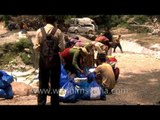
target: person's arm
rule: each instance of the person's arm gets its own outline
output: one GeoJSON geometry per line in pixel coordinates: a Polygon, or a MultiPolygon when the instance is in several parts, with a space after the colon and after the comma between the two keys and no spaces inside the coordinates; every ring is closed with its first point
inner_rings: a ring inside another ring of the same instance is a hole
{"type": "Polygon", "coordinates": [[[100,70],[100,66],[96,67],[98,68],[95,68],[94,72],[96,75],[99,74],[100,70]]]}
{"type": "Polygon", "coordinates": [[[80,54],[79,50],[77,50],[74,54],[73,56],[72,65],[78,70],[82,73],[83,73],[83,70],[81,70],[77,63],[79,54],[80,54]]]}
{"type": "Polygon", "coordinates": [[[96,76],[96,78],[98,78],[102,75],[100,73],[101,69],[100,65],[96,68],[95,69],[94,73],[96,76]]]}
{"type": "Polygon", "coordinates": [[[114,38],[116,39],[113,39],[113,42],[117,44],[118,42],[118,38],[114,38]]]}
{"type": "Polygon", "coordinates": [[[65,41],[63,33],[60,31],[59,32],[59,36],[58,34],[59,40],[59,45],[58,45],[60,49],[60,53],[61,52],[65,49],[65,41]]]}
{"type": "Polygon", "coordinates": [[[33,39],[33,49],[37,52],[41,51],[40,50],[40,39],[42,39],[40,35],[41,34],[40,29],[36,32],[36,37],[34,41],[33,39]]]}

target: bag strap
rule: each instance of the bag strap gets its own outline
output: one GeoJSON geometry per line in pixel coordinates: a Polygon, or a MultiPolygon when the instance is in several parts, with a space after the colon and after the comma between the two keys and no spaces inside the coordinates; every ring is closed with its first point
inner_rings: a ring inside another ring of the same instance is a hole
{"type": "Polygon", "coordinates": [[[54,27],[51,32],[52,36],[53,34],[53,37],[56,32],[58,28],[56,27],[54,27]]]}
{"type": "Polygon", "coordinates": [[[47,36],[46,32],[43,26],[41,29],[42,35],[42,36],[44,39],[42,40],[45,40],[47,36]]]}
{"type": "MultiPolygon", "coordinates": [[[[47,38],[47,35],[45,30],[43,26],[41,29],[42,34],[45,39],[47,38]]],[[[50,35],[51,33],[54,37],[54,35],[56,32],[58,28],[56,27],[54,27],[51,32],[50,35]]]]}

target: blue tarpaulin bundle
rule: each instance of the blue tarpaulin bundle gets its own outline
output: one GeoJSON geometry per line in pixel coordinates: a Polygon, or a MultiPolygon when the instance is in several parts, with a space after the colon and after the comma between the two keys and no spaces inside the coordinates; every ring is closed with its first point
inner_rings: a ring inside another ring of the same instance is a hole
{"type": "Polygon", "coordinates": [[[77,96],[75,88],[75,85],[73,81],[70,80],[68,81],[63,85],[59,91],[59,97],[60,101],[65,102],[76,102],[77,100],[77,96]]]}
{"type": "Polygon", "coordinates": [[[10,99],[14,97],[13,96],[12,86],[10,85],[8,86],[4,89],[0,89],[0,98],[10,99]]]}
{"type": "Polygon", "coordinates": [[[91,82],[89,86],[89,93],[90,97],[88,98],[93,99],[104,99],[106,96],[106,94],[103,88],[102,88],[95,80],[91,82]]]}
{"type": "Polygon", "coordinates": [[[0,88],[2,89],[8,86],[9,84],[10,86],[10,84],[13,80],[13,76],[9,75],[4,71],[0,70],[0,88]]]}
{"type": "Polygon", "coordinates": [[[8,99],[13,98],[13,93],[11,83],[13,80],[13,76],[9,75],[4,71],[0,70],[0,98],[4,98],[8,99]]]}
{"type": "Polygon", "coordinates": [[[78,74],[77,78],[74,78],[74,80],[71,80],[68,75],[66,71],[63,66],[62,64],[61,66],[61,71],[60,88],[59,95],[60,101],[65,102],[75,102],[79,99],[85,100],[98,99],[103,99],[107,96],[106,95],[103,89],[96,81],[95,73],[89,73],[89,69],[85,68],[85,74],[81,74],[79,71],[78,74]]]}
{"type": "Polygon", "coordinates": [[[60,87],[62,87],[65,83],[69,81],[70,79],[65,69],[64,68],[64,67],[61,63],[61,74],[60,78],[61,76],[60,81],[60,87]]]}
{"type": "Polygon", "coordinates": [[[86,100],[90,100],[105,99],[106,98],[106,94],[104,90],[102,88],[96,81],[92,81],[88,86],[88,87],[75,89],[80,93],[82,94],[79,94],[78,98],[81,99],[86,100]]]}

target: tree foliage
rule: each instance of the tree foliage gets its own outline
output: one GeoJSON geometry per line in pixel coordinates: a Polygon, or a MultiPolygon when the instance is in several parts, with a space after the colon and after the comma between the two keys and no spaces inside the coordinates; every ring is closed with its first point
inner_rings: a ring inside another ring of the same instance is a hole
{"type": "MultiPolygon", "coordinates": [[[[89,17],[93,19],[99,27],[100,28],[109,27],[109,28],[118,26],[127,26],[128,24],[128,20],[133,21],[136,23],[143,24],[146,22],[153,22],[155,18],[156,18],[159,23],[160,21],[160,15],[52,15],[55,16],[57,19],[59,24],[62,25],[67,24],[70,19],[74,17],[89,17]]],[[[13,21],[19,24],[22,22],[26,23],[30,29],[36,30],[43,25],[44,25],[44,15],[11,15],[0,15],[0,20],[5,22],[7,24],[10,22],[8,21],[13,21]]]]}

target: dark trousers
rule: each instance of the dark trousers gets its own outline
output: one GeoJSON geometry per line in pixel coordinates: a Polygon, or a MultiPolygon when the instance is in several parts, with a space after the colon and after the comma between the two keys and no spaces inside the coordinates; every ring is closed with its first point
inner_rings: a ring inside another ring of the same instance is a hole
{"type": "Polygon", "coordinates": [[[120,43],[117,43],[116,45],[115,43],[114,50],[115,53],[116,48],[119,47],[121,51],[122,52],[123,52],[122,47],[120,43]]]}
{"type": "Polygon", "coordinates": [[[40,57],[39,62],[39,88],[38,101],[38,105],[44,105],[46,104],[47,96],[49,93],[51,96],[51,105],[58,106],[59,104],[59,91],[58,93],[59,89],[60,75],[61,70],[60,63],[60,58],[58,54],[56,55],[55,55],[52,61],[52,66],[51,64],[50,68],[47,68],[43,59],[41,58],[43,57],[40,57]],[[50,89],[49,86],[49,81],[50,83],[50,89]]]}

